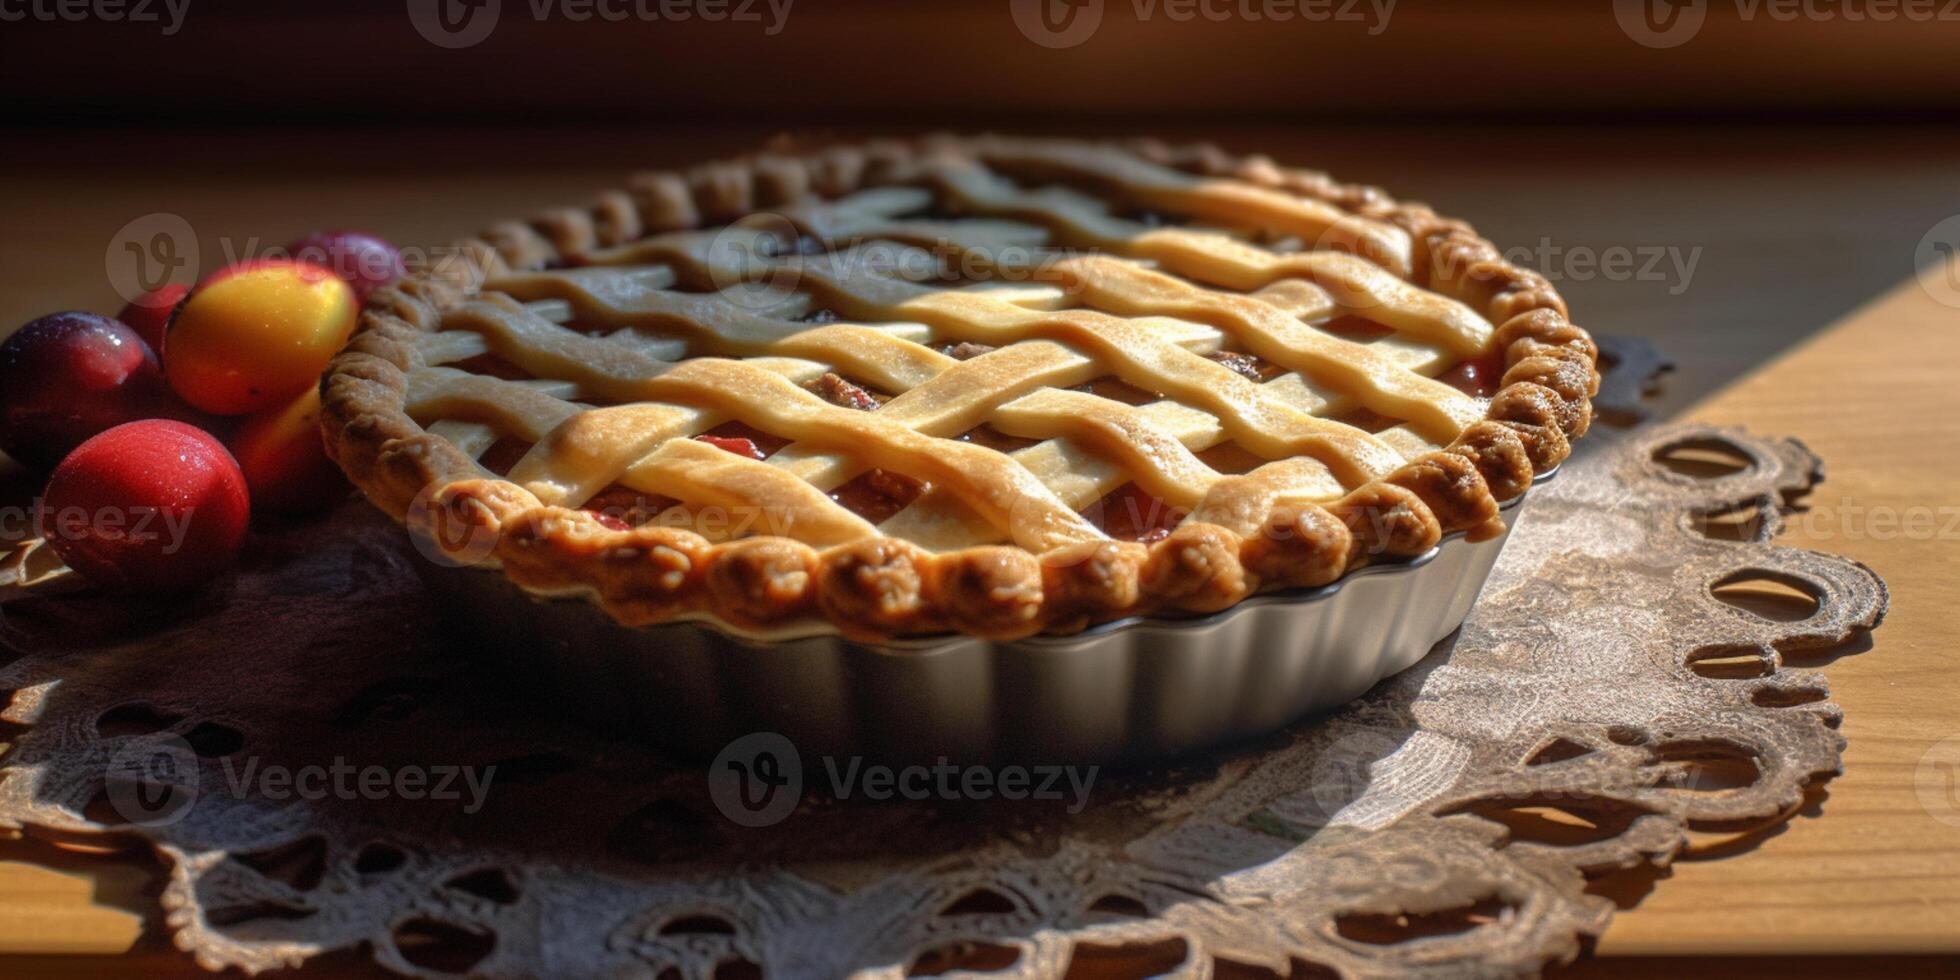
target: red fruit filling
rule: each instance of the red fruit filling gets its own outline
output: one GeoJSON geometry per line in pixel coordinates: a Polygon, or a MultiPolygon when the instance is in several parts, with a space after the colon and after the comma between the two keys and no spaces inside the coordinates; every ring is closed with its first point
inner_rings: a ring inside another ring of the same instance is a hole
{"type": "Polygon", "coordinates": [[[806,383],[802,387],[835,405],[856,410],[873,411],[881,406],[882,401],[878,396],[834,373],[826,373],[817,379],[806,383]]]}
{"type": "Polygon", "coordinates": [[[618,484],[613,484],[593,496],[580,508],[591,513],[603,524],[615,530],[627,530],[651,520],[663,511],[678,502],[674,499],[646,493],[618,484]]]}
{"type": "Polygon", "coordinates": [[[697,435],[695,439],[739,456],[755,460],[763,460],[768,456],[750,438],[707,435],[697,435]]]}
{"type": "Polygon", "coordinates": [[[789,442],[739,421],[729,421],[714,427],[696,436],[696,439],[748,458],[760,460],[773,455],[789,442]]]}

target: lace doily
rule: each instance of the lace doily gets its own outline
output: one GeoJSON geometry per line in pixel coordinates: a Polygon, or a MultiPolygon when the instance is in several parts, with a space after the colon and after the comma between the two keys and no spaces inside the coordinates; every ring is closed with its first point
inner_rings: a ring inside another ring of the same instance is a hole
{"type": "Polygon", "coordinates": [[[943,974],[1225,977],[1517,975],[1572,956],[1613,911],[1596,882],[1616,871],[1660,868],[1690,848],[1781,823],[1840,765],[1839,714],[1822,679],[1785,662],[1853,638],[1883,615],[1885,587],[1868,569],[1842,558],[1770,545],[1781,507],[1820,478],[1819,461],[1797,442],[1674,426],[1577,462],[1532,500],[1470,622],[1422,663],[1339,713],[1212,757],[1150,772],[1099,773],[1080,813],[1072,800],[868,802],[808,792],[781,823],[750,828],[720,815],[703,774],[561,719],[517,684],[478,668],[425,604],[398,529],[356,505],[325,522],[259,535],[242,574],[189,609],[141,608],[90,595],[11,602],[4,639],[24,654],[0,672],[18,737],[0,780],[0,822],[48,835],[130,834],[154,844],[171,868],[163,900],[178,943],[205,965],[261,970],[364,944],[382,965],[408,973],[790,978],[943,974]],[[1817,602],[1798,619],[1728,595],[1745,578],[1781,582],[1817,602]],[[1683,475],[1657,455],[1724,446],[1748,464],[1712,479],[1683,475]],[[479,800],[452,774],[451,798],[429,798],[444,768],[496,766],[479,800]],[[309,765],[333,788],[299,799],[309,765]]]}

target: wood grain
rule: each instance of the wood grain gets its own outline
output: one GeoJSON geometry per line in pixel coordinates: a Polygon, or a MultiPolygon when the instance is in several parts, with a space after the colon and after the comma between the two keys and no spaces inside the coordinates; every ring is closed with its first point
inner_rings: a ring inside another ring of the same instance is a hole
{"type": "Polygon", "coordinates": [[[141,936],[143,917],[95,902],[98,889],[128,894],[146,884],[148,875],[133,867],[105,865],[80,873],[56,871],[27,862],[0,862],[0,950],[29,950],[53,953],[105,953],[125,951],[141,936]]]}
{"type": "Polygon", "coordinates": [[[1602,954],[1859,952],[1960,954],[1960,796],[1928,753],[1942,740],[1960,737],[1960,423],[1960,308],[1945,305],[1913,280],[1691,410],[1688,418],[1799,436],[1826,461],[1826,480],[1781,538],[1787,544],[1831,551],[1865,562],[1887,580],[1895,599],[1870,649],[1822,667],[1845,714],[1845,774],[1831,782],[1821,807],[1749,853],[1717,861],[1683,863],[1634,910],[1619,916],[1598,947],[1602,954]],[[1928,524],[1918,532],[1904,529],[1922,517],[1928,524]]]}

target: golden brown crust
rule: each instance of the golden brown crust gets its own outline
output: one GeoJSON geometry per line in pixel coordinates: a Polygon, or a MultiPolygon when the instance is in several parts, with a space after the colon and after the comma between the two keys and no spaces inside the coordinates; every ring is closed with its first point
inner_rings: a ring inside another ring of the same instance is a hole
{"type": "Polygon", "coordinates": [[[933,604],[944,611],[955,627],[964,633],[995,638],[1012,638],[1032,634],[1040,629],[1044,601],[1042,571],[1036,557],[1023,549],[1003,546],[979,546],[944,555],[932,564],[934,587],[931,591],[933,604]]]}
{"type": "Polygon", "coordinates": [[[1345,572],[1353,541],[1348,526],[1323,507],[1310,505],[1275,509],[1257,534],[1244,539],[1241,549],[1241,559],[1248,571],[1269,588],[1319,587],[1333,582],[1345,572]]]}
{"type": "Polygon", "coordinates": [[[933,572],[933,556],[909,542],[889,537],[875,537],[843,545],[825,553],[819,579],[818,604],[828,619],[849,635],[869,636],[896,635],[929,631],[926,585],[933,572]]]}
{"type": "Polygon", "coordinates": [[[1112,619],[1138,606],[1141,599],[1140,580],[1146,549],[1140,545],[1114,541],[1088,542],[1051,552],[1042,558],[1043,591],[1050,630],[1071,633],[1089,624],[1112,619]]]}
{"type": "Polygon", "coordinates": [[[1151,547],[1108,541],[1072,545],[1039,555],[991,545],[935,554],[900,539],[875,537],[820,550],[778,537],[715,542],[677,528],[612,529],[585,511],[546,506],[514,484],[492,477],[452,444],[418,425],[404,410],[408,374],[419,366],[415,340],[503,271],[537,269],[646,235],[716,224],[812,193],[841,196],[912,158],[968,152],[962,138],[933,137],[909,143],[885,141],[800,155],[770,154],[710,164],[686,172],[639,175],[588,209],[552,212],[528,223],[506,223],[458,243],[369,301],[359,333],[322,381],[322,422],[329,453],[380,508],[457,546],[464,560],[494,559],[520,585],[542,592],[583,592],[627,625],[660,622],[684,613],[706,613],[741,626],[762,627],[814,614],[852,636],[874,639],[955,629],[991,637],[1065,631],[1140,612],[1220,610],[1257,591],[1326,584],[1360,564],[1422,554],[1448,532],[1477,527],[1564,457],[1589,424],[1597,350],[1544,277],[1511,265],[1466,225],[1362,187],[1207,147],[1170,147],[1147,140],[1129,145],[1142,158],[1193,173],[1230,177],[1313,199],[1404,230],[1413,244],[1410,279],[1465,304],[1497,324],[1491,348],[1504,354],[1503,388],[1489,403],[1486,419],[1469,425],[1441,452],[1426,454],[1324,506],[1277,505],[1256,531],[1243,536],[1217,525],[1188,523],[1151,547]]]}
{"type": "Polygon", "coordinates": [[[814,549],[790,539],[771,537],[736,541],[709,566],[707,577],[713,607],[737,625],[760,628],[807,615],[821,564],[814,549]]]}
{"type": "Polygon", "coordinates": [[[1209,524],[1187,523],[1175,528],[1170,535],[1153,546],[1142,570],[1143,591],[1157,607],[1196,612],[1215,612],[1235,604],[1258,587],[1239,558],[1240,538],[1225,528],[1209,524]]]}

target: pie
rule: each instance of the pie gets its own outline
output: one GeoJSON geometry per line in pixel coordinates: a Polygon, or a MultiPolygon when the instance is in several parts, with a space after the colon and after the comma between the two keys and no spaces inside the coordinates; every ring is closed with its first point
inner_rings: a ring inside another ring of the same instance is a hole
{"type": "Polygon", "coordinates": [[[1498,534],[1498,508],[1560,462],[1588,425],[1598,351],[1544,277],[1508,263],[1467,225],[1367,188],[1204,146],[939,136],[804,151],[782,150],[637,178],[589,206],[498,226],[443,252],[369,302],[355,338],[322,382],[328,452],[377,505],[458,558],[492,566],[535,596],[585,596],[625,626],[703,619],[752,636],[816,627],[866,641],[949,633],[1007,640],[1137,616],[1215,613],[1258,593],[1330,585],[1355,567],[1420,557],[1449,533],[1498,534]]]}

